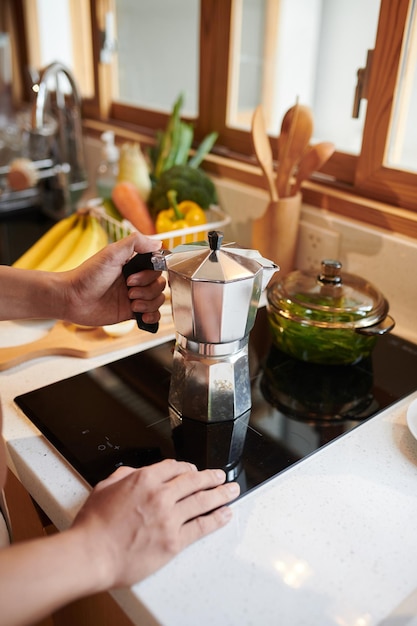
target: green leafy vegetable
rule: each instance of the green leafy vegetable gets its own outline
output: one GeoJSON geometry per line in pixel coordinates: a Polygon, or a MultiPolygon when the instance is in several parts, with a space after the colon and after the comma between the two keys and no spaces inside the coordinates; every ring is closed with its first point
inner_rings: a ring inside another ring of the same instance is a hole
{"type": "Polygon", "coordinates": [[[213,132],[208,135],[203,140],[200,144],[195,153],[188,162],[188,166],[196,168],[199,167],[200,164],[206,155],[206,154],[210,152],[216,141],[218,137],[218,132],[213,132]]]}
{"type": "MultiPolygon", "coordinates": [[[[365,312],[356,312],[356,314],[342,308],[337,313],[323,309],[301,307],[296,304],[279,302],[282,308],[280,312],[268,304],[268,318],[274,343],[282,351],[300,360],[320,364],[344,364],[353,363],[370,354],[376,342],[376,337],[364,335],[356,332],[354,328],[354,322],[364,316],[365,312]],[[338,322],[348,327],[338,328],[338,322]],[[319,327],[322,322],[323,327],[319,327]]],[[[318,305],[317,298],[313,302],[318,305]]],[[[303,295],[305,302],[307,296],[303,295]]],[[[323,300],[320,304],[326,304],[323,300]]]]}
{"type": "Polygon", "coordinates": [[[175,103],[170,117],[167,124],[165,131],[158,131],[156,135],[156,145],[148,151],[153,170],[152,177],[154,181],[158,181],[163,173],[176,165],[188,165],[193,168],[198,168],[205,156],[211,150],[217,139],[219,133],[213,132],[206,136],[197,148],[195,153],[190,159],[189,156],[194,138],[194,129],[192,125],[181,120],[181,111],[184,100],[183,94],[180,94],[175,103]]]}
{"type": "MultiPolygon", "coordinates": [[[[186,164],[188,157],[192,144],[194,133],[193,126],[184,122],[180,123],[181,140],[178,145],[176,152],[173,159],[173,165],[177,165],[186,164]]],[[[165,169],[169,169],[167,166],[165,169]]]]}
{"type": "Polygon", "coordinates": [[[175,155],[178,150],[181,139],[181,127],[180,112],[183,102],[183,96],[181,93],[174,105],[173,110],[168,122],[165,132],[159,135],[159,143],[155,154],[156,160],[154,163],[154,169],[153,173],[155,178],[158,179],[163,171],[170,168],[174,163],[175,155]]]}
{"type": "Polygon", "coordinates": [[[168,196],[168,192],[173,191],[177,191],[177,198],[178,204],[184,200],[191,200],[197,203],[201,208],[206,209],[212,204],[217,204],[217,196],[214,184],[204,171],[185,165],[176,165],[163,173],[152,189],[148,203],[154,216],[160,211],[170,207],[168,196]]]}

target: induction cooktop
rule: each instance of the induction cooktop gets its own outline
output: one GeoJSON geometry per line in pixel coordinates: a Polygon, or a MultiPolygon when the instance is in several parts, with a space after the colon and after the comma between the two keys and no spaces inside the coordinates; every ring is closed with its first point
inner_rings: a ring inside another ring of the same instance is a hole
{"type": "Polygon", "coordinates": [[[181,426],[172,429],[169,415],[168,396],[173,340],[144,351],[16,397],[15,402],[51,443],[87,482],[94,485],[121,465],[144,466],[168,457],[190,460],[200,467],[224,467],[228,477],[241,483],[241,496],[303,459],[331,441],[376,415],[379,411],[417,389],[417,346],[390,333],[380,337],[371,357],[349,366],[327,366],[307,364],[291,358],[269,345],[262,358],[255,358],[251,368],[252,410],[234,421],[208,424],[184,419],[181,426]]]}

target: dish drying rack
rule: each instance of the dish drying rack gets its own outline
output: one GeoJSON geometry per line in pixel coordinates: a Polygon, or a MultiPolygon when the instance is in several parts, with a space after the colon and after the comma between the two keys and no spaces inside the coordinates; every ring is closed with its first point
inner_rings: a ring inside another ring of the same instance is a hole
{"type": "MultiPolygon", "coordinates": [[[[226,214],[216,205],[212,205],[206,210],[207,222],[204,224],[153,235],[149,235],[151,239],[162,240],[163,246],[169,249],[173,248],[178,245],[186,243],[193,243],[199,241],[206,240],[209,231],[221,229],[230,223],[231,218],[226,214]]],[[[128,220],[120,221],[110,216],[106,211],[100,199],[93,199],[88,202],[88,211],[97,218],[107,233],[110,242],[118,241],[136,230],[128,220]]]]}

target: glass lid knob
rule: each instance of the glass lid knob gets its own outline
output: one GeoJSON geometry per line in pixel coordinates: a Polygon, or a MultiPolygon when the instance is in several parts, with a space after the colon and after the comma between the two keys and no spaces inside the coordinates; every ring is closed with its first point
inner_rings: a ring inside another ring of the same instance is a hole
{"type": "Polygon", "coordinates": [[[342,280],[341,275],[340,276],[342,265],[340,261],[327,259],[321,262],[321,274],[317,277],[319,282],[324,285],[329,284],[337,285],[341,284],[342,280]]]}

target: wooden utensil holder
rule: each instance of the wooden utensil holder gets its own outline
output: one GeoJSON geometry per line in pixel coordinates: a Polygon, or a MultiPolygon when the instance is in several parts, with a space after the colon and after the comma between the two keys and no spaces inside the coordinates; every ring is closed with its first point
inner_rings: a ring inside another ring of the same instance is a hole
{"type": "Polygon", "coordinates": [[[301,192],[296,195],[269,202],[263,215],[254,221],[252,231],[252,247],[258,250],[265,257],[275,262],[280,267],[280,271],[275,273],[269,284],[271,284],[294,269],[294,265],[297,245],[302,199],[301,192]]]}

